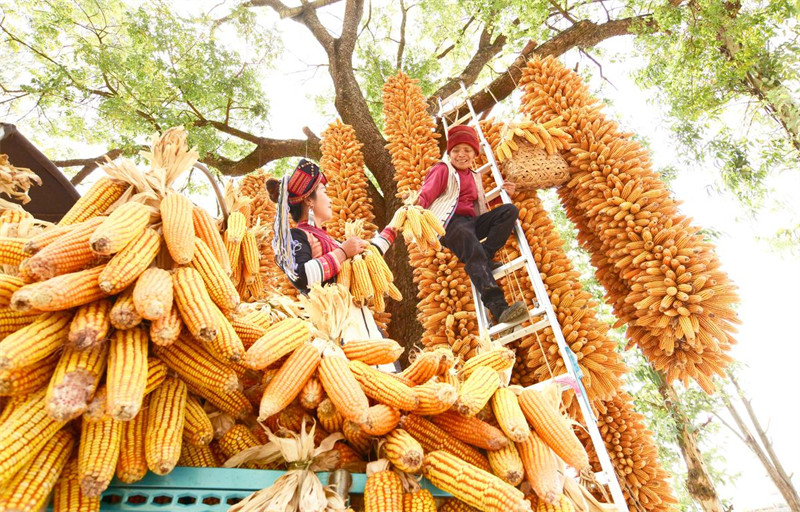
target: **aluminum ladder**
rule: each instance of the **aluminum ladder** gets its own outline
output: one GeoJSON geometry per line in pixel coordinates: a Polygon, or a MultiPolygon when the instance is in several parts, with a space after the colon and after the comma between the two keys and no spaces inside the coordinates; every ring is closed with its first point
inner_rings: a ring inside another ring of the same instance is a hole
{"type": "MultiPolygon", "coordinates": [[[[575,355],[567,345],[521,224],[517,219],[513,232],[520,252],[520,256],[504,264],[492,272],[496,280],[523,269],[527,270],[535,297],[535,303],[529,311],[528,318],[516,323],[501,323],[490,325],[486,309],[482,305],[480,293],[475,286],[471,286],[480,336],[490,340],[493,346],[503,346],[550,326],[558,345],[560,354],[565,363],[566,373],[528,387],[537,388],[549,382],[556,382],[563,389],[570,388],[574,390],[587,429],[602,469],[596,476],[600,476],[611,492],[613,502],[620,510],[629,511],[604,442],[597,426],[597,422],[581,379],[582,373],[575,355]],[[520,325],[530,319],[529,326],[520,325]]],[[[504,181],[491,147],[482,130],[466,87],[462,80],[459,91],[445,100],[438,98],[439,108],[437,116],[442,121],[446,137],[450,125],[469,124],[476,130],[488,162],[476,170],[480,175],[490,169],[496,186],[486,193],[487,202],[499,197],[506,204],[512,203],[509,194],[502,188],[504,181]],[[453,97],[463,94],[469,111],[449,124],[445,114],[444,105],[453,97]]]]}

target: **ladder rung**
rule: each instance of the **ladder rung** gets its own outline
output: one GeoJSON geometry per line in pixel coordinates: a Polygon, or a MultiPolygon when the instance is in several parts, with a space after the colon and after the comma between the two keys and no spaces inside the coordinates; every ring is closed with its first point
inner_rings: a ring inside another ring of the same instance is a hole
{"type": "Polygon", "coordinates": [[[489,202],[493,201],[493,200],[499,196],[502,189],[500,186],[499,186],[492,189],[487,193],[485,195],[486,201],[489,202]]]}
{"type": "MultiPolygon", "coordinates": [[[[548,326],[549,322],[546,317],[538,322],[524,327],[519,327],[515,329],[510,333],[493,341],[500,345],[505,345],[511,342],[533,333],[548,326]]],[[[490,330],[490,334],[496,327],[509,324],[499,324],[491,329],[490,330]]],[[[502,332],[502,328],[494,333],[502,332]]]]}
{"type": "Polygon", "coordinates": [[[524,267],[526,262],[525,257],[521,256],[505,264],[498,268],[493,271],[493,275],[495,279],[499,279],[504,276],[514,272],[519,269],[524,267]]]}
{"type": "Polygon", "coordinates": [[[491,162],[487,162],[475,170],[476,173],[480,174],[484,173],[487,169],[491,167],[491,162]]]}
{"type": "Polygon", "coordinates": [[[528,311],[528,318],[521,318],[519,321],[511,323],[499,323],[493,326],[489,330],[489,335],[492,336],[498,333],[503,331],[514,327],[530,319],[544,314],[546,310],[542,307],[537,307],[528,311]]]}
{"type": "Polygon", "coordinates": [[[471,118],[472,117],[471,113],[468,112],[468,113],[461,117],[456,119],[452,124],[451,122],[451,127],[454,126],[460,125],[471,118]]]}

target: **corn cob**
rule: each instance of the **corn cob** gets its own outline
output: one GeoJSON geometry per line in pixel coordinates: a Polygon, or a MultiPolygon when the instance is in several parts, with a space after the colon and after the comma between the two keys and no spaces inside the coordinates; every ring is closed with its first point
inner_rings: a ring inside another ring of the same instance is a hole
{"type": "Polygon", "coordinates": [[[212,356],[202,347],[188,339],[182,334],[176,342],[166,347],[154,347],[155,354],[170,368],[188,383],[192,383],[198,386],[218,390],[224,393],[230,392],[238,388],[238,378],[234,372],[212,356]]]}
{"type": "Polygon", "coordinates": [[[94,184],[70,209],[58,223],[59,226],[74,224],[84,221],[88,219],[102,214],[115,202],[120,198],[129,185],[119,180],[115,180],[107,177],[103,177],[94,184]]]}
{"type": "Polygon", "coordinates": [[[91,348],[81,351],[69,346],[65,347],[50,380],[47,390],[46,401],[48,414],[55,419],[62,421],[67,421],[77,417],[87,409],[99,382],[105,371],[109,345],[105,342],[91,348]]]}
{"type": "Polygon", "coordinates": [[[370,453],[372,448],[374,438],[369,434],[357,423],[345,419],[342,428],[342,432],[349,445],[357,451],[361,455],[367,458],[370,453]]]}
{"type": "Polygon", "coordinates": [[[208,445],[213,438],[214,430],[211,421],[198,400],[195,396],[188,394],[186,404],[185,421],[183,433],[183,442],[195,445],[208,445]]]}
{"type": "MultiPolygon", "coordinates": [[[[247,219],[242,212],[237,211],[232,213],[228,216],[226,233],[230,242],[240,244],[245,234],[247,226],[247,219]]],[[[235,262],[232,258],[231,263],[235,262]]]]}
{"type": "Polygon", "coordinates": [[[114,418],[121,421],[128,421],[138,414],[142,404],[147,383],[148,367],[147,355],[148,351],[148,338],[147,333],[142,327],[124,330],[118,330],[111,337],[106,381],[107,389],[107,405],[109,414],[114,418]]]}
{"type": "Polygon", "coordinates": [[[23,247],[23,251],[29,255],[34,255],[61,237],[61,236],[71,232],[78,225],[68,225],[64,226],[53,226],[46,229],[28,239],[23,247]]]}
{"type": "Polygon", "coordinates": [[[39,510],[44,507],[52,490],[74,447],[75,439],[71,433],[62,430],[56,433],[35,455],[30,462],[17,473],[0,491],[0,510],[17,511],[39,510]]]}
{"type": "Polygon", "coordinates": [[[337,283],[352,291],[354,281],[353,279],[352,260],[348,259],[341,263],[341,265],[339,274],[337,274],[337,283]]]}
{"type": "Polygon", "coordinates": [[[55,485],[52,506],[53,512],[100,512],[100,508],[101,500],[99,496],[95,497],[91,497],[85,496],[81,490],[78,468],[78,458],[72,458],[66,465],[55,485]]]}
{"type": "Polygon", "coordinates": [[[210,343],[217,335],[216,323],[217,319],[214,311],[213,304],[200,275],[195,269],[185,267],[176,269],[173,274],[173,280],[175,300],[183,321],[193,336],[206,343],[210,343]]]}
{"type": "Polygon", "coordinates": [[[315,410],[326,397],[324,389],[320,379],[316,377],[312,377],[306,384],[300,393],[299,400],[300,405],[305,409],[311,411],[315,410]]]}
{"type": "Polygon", "coordinates": [[[525,499],[523,493],[503,481],[489,472],[476,467],[447,452],[441,451],[434,451],[425,456],[423,468],[425,476],[437,487],[450,493],[457,498],[486,512],[516,512],[531,511],[530,505],[525,499]]]}
{"type": "Polygon", "coordinates": [[[445,503],[439,508],[439,512],[479,512],[477,509],[467,504],[462,501],[455,498],[450,498],[445,501],[445,503]]]}
{"type": "MultiPolygon", "coordinates": [[[[258,440],[252,432],[244,425],[236,424],[221,437],[218,441],[219,447],[224,456],[224,461],[238,454],[242,451],[262,444],[258,440]]],[[[269,469],[270,465],[266,463],[261,463],[256,461],[245,463],[242,467],[256,469],[269,469]]]]}
{"type": "Polygon", "coordinates": [[[489,471],[490,467],[488,460],[476,449],[466,444],[422,417],[413,414],[402,417],[401,428],[406,431],[420,443],[426,453],[438,450],[444,450],[477,467],[489,471]]]}
{"type": "Polygon", "coordinates": [[[148,468],[160,476],[169,473],[177,463],[181,451],[182,435],[184,424],[187,391],[186,386],[180,379],[173,377],[167,377],[161,385],[150,395],[147,421],[148,427],[145,438],[145,451],[148,468]]]}
{"type": "Polygon", "coordinates": [[[391,375],[371,367],[360,361],[350,361],[349,366],[367,396],[379,402],[399,409],[408,411],[416,409],[420,402],[413,389],[399,381],[391,375]]]}
{"type": "MultiPolygon", "coordinates": [[[[114,475],[120,451],[123,423],[101,412],[96,418],[83,414],[82,425],[78,456],[79,464],[79,475],[82,492],[89,497],[97,497],[108,487],[114,475]]],[[[98,408],[105,408],[102,404],[98,408]]]]}
{"type": "Polygon", "coordinates": [[[525,476],[525,471],[522,460],[518,451],[514,443],[508,443],[506,446],[498,450],[488,451],[487,454],[493,473],[507,483],[515,487],[519,485],[525,476]]]}
{"type": "Polygon", "coordinates": [[[101,289],[107,293],[112,294],[119,293],[133,283],[148,267],[155,258],[159,251],[161,238],[155,230],[148,228],[139,236],[133,240],[119,252],[113,256],[106,266],[105,270],[100,274],[98,282],[101,289]]]}
{"type": "Polygon", "coordinates": [[[107,217],[103,221],[90,237],[89,242],[92,249],[95,253],[102,255],[108,255],[117,253],[144,231],[150,220],[150,211],[143,203],[129,202],[121,205],[117,208],[107,217]]]}
{"type": "Polygon", "coordinates": [[[516,394],[511,390],[507,388],[499,388],[492,397],[491,404],[496,419],[500,427],[509,439],[514,442],[523,442],[528,436],[530,432],[527,421],[519,404],[516,394]]]}
{"type": "Polygon", "coordinates": [[[440,358],[440,354],[433,352],[420,352],[408,368],[402,371],[399,376],[410,380],[416,385],[425,383],[439,372],[440,358]]]}
{"type": "Polygon", "coordinates": [[[458,439],[468,444],[487,450],[498,450],[510,443],[501,430],[475,417],[465,417],[454,411],[448,411],[430,418],[432,422],[458,439]]]}
{"type": "Polygon", "coordinates": [[[188,389],[193,393],[205,399],[221,411],[231,416],[236,419],[243,420],[253,414],[253,406],[246,396],[240,390],[235,390],[230,392],[198,386],[187,382],[188,389]]]}
{"type": "Polygon", "coordinates": [[[398,410],[384,404],[379,403],[370,407],[368,413],[366,421],[361,424],[361,428],[368,434],[374,436],[383,436],[395,429],[398,425],[402,416],[398,410]]]}
{"type": "Polygon", "coordinates": [[[291,354],[270,383],[266,387],[261,401],[259,413],[259,421],[263,421],[288,406],[297,396],[316,370],[321,360],[319,349],[310,343],[304,343],[291,354]]]}
{"type": "MultiPolygon", "coordinates": [[[[211,299],[224,311],[234,310],[240,304],[240,296],[231,280],[222,265],[218,262],[210,248],[199,237],[195,241],[195,255],[189,266],[195,269],[201,276],[211,299]]],[[[236,263],[238,266],[238,259],[236,263]]]]}
{"type": "Polygon", "coordinates": [[[348,359],[337,355],[331,355],[323,358],[320,364],[319,375],[322,386],[330,399],[342,416],[362,425],[368,420],[369,400],[348,366],[348,359]]]}
{"type": "Polygon", "coordinates": [[[249,368],[256,370],[264,369],[299,347],[311,338],[311,331],[307,322],[297,318],[288,318],[269,327],[262,337],[258,340],[248,349],[243,362],[249,368]]]}
{"type": "MultiPolygon", "coordinates": [[[[589,466],[587,453],[573,431],[568,420],[561,414],[557,407],[540,391],[532,389],[526,389],[518,398],[520,407],[529,423],[544,442],[565,462],[576,469],[581,471],[589,466]]],[[[556,389],[552,389],[548,392],[557,393],[556,389]]]]}
{"type": "Polygon", "coordinates": [[[247,230],[243,237],[241,247],[241,252],[246,271],[254,277],[258,275],[259,271],[260,260],[257,241],[254,232],[251,230],[247,230]]]}
{"type": "MultiPolygon", "coordinates": [[[[546,502],[540,499],[536,500],[536,512],[575,512],[575,505],[572,500],[563,494],[561,494],[553,504],[546,502]]],[[[533,501],[531,501],[532,505],[533,501]]]]}
{"type": "Polygon", "coordinates": [[[563,488],[563,481],[559,473],[559,464],[553,451],[539,436],[536,432],[532,431],[526,440],[516,445],[525,470],[526,480],[540,500],[550,503],[555,503],[563,488]]]}
{"type": "Polygon", "coordinates": [[[11,414],[14,411],[27,401],[33,394],[27,395],[18,395],[9,397],[5,397],[0,401],[4,404],[1,410],[0,408],[0,426],[11,414]]]}
{"type": "Polygon", "coordinates": [[[171,276],[167,271],[157,268],[151,268],[144,271],[137,280],[133,290],[133,299],[136,309],[143,318],[149,320],[156,320],[167,314],[171,309],[173,302],[173,288],[171,276]]]}
{"type": "Polygon", "coordinates": [[[419,442],[404,430],[397,427],[384,437],[385,442],[382,446],[384,456],[399,470],[406,473],[416,473],[421,469],[424,454],[423,449],[419,442]]]}
{"type": "Polygon", "coordinates": [[[345,419],[336,408],[330,398],[326,398],[321,402],[317,408],[317,417],[321,424],[327,431],[332,432],[341,431],[344,423],[345,419]]]}
{"type": "Polygon", "coordinates": [[[403,512],[403,485],[399,475],[390,470],[383,470],[369,475],[364,489],[364,512],[403,512]]]}
{"type": "Polygon", "coordinates": [[[193,224],[195,235],[205,243],[212,253],[224,272],[228,277],[231,273],[231,264],[222,238],[216,224],[209,214],[202,208],[195,206],[192,211],[193,224]]]}
{"type": "Polygon", "coordinates": [[[267,328],[271,326],[272,322],[268,314],[264,314],[258,310],[250,314],[242,316],[235,315],[231,321],[231,324],[243,343],[247,350],[260,338],[266,333],[267,328]],[[256,318],[263,316],[266,323],[265,327],[255,322],[256,318]]]}
{"type": "Polygon", "coordinates": [[[458,392],[452,385],[431,380],[420,386],[415,386],[414,391],[419,400],[419,405],[414,411],[415,414],[423,416],[440,414],[450,409],[456,401],[458,397],[458,392]]]}
{"type": "Polygon", "coordinates": [[[23,250],[26,240],[20,238],[0,237],[0,265],[19,266],[28,256],[23,250]]]}
{"type": "Polygon", "coordinates": [[[142,318],[135,306],[133,298],[133,288],[130,288],[118,295],[110,311],[109,316],[110,323],[114,328],[120,330],[131,329],[142,323],[142,318]]]}
{"type": "Polygon", "coordinates": [[[217,335],[209,345],[210,352],[218,359],[236,366],[240,366],[242,373],[247,370],[245,367],[238,364],[244,356],[245,352],[244,345],[229,321],[221,311],[214,305],[212,305],[217,321],[217,335]]]}
{"type": "Polygon", "coordinates": [[[58,353],[53,353],[45,359],[23,367],[5,370],[0,370],[0,396],[12,396],[27,395],[38,391],[47,385],[59,359],[58,353]]]}
{"type": "Polygon", "coordinates": [[[217,459],[213,451],[206,445],[195,445],[184,443],[178,463],[178,466],[195,467],[207,467],[211,468],[220,466],[220,463],[217,459]]]}
{"type": "Polygon", "coordinates": [[[348,359],[361,361],[368,365],[373,365],[390,364],[394,362],[402,355],[403,349],[397,341],[386,338],[382,339],[368,340],[354,340],[348,341],[341,347],[348,359]]]}
{"type": "Polygon", "coordinates": [[[98,345],[106,340],[110,327],[110,320],[109,315],[113,304],[111,300],[107,299],[102,299],[79,307],[76,312],[70,326],[67,340],[70,345],[79,350],[85,350],[98,345]]]}
{"type": "Polygon", "coordinates": [[[44,248],[26,262],[25,271],[37,281],[45,280],[63,274],[81,270],[95,260],[96,256],[92,251],[89,245],[89,238],[102,222],[102,218],[94,218],[86,221],[76,226],[44,248]]]}
{"type": "Polygon", "coordinates": [[[437,509],[435,500],[432,494],[426,489],[418,489],[414,491],[403,495],[403,512],[436,512],[437,509]]]}
{"type": "Polygon", "coordinates": [[[47,415],[45,405],[45,390],[29,395],[26,401],[13,408],[0,426],[0,484],[7,481],[20,469],[26,465],[33,457],[65,423],[53,419],[47,415]]]}
{"type": "Polygon", "coordinates": [[[172,306],[167,314],[160,318],[151,322],[149,330],[150,332],[150,338],[155,345],[162,346],[169,346],[177,340],[180,334],[183,325],[177,305],[173,302],[172,306]]]}
{"type": "Polygon", "coordinates": [[[122,483],[133,483],[143,479],[148,469],[145,453],[145,442],[147,429],[147,405],[136,416],[123,424],[120,452],[116,468],[116,476],[122,483]]]}
{"type": "Polygon", "coordinates": [[[9,308],[0,308],[0,341],[8,335],[20,329],[33,323],[40,313],[37,311],[19,312],[9,308]]]}
{"type": "Polygon", "coordinates": [[[20,368],[41,361],[60,348],[66,338],[72,316],[70,311],[43,313],[32,323],[9,335],[0,342],[0,370],[20,368]]]}
{"type": "Polygon", "coordinates": [[[466,416],[473,416],[479,412],[489,401],[500,385],[500,377],[496,371],[488,367],[481,366],[475,369],[470,376],[464,382],[459,391],[459,396],[455,406],[460,413],[466,416]]]}
{"type": "Polygon", "coordinates": [[[167,366],[159,359],[155,357],[148,357],[148,365],[147,382],[145,390],[145,395],[149,394],[161,385],[161,384],[166,377],[168,372],[167,366]]]}
{"type": "Polygon", "coordinates": [[[32,308],[44,311],[58,311],[77,307],[106,297],[106,293],[101,290],[97,283],[98,277],[104,269],[105,265],[78,272],[61,275],[43,282],[27,285],[19,289],[12,297],[12,308],[21,311],[26,311],[32,308]]]}
{"type": "Polygon", "coordinates": [[[191,262],[195,249],[195,235],[192,215],[193,205],[187,197],[178,193],[168,192],[161,201],[160,208],[163,235],[171,257],[178,264],[183,265],[191,262]]]}
{"type": "Polygon", "coordinates": [[[515,360],[515,356],[513,351],[506,348],[498,348],[483,353],[471,358],[463,365],[459,372],[459,377],[466,380],[478,366],[485,366],[491,368],[496,371],[503,371],[513,367],[515,360]]]}

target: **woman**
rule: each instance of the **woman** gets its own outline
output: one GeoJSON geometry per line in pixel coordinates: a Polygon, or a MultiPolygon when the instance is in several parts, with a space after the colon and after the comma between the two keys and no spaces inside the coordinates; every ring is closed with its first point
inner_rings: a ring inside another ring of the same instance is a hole
{"type": "MultiPolygon", "coordinates": [[[[287,275],[295,287],[306,295],[314,284],[326,284],[335,282],[343,262],[363,252],[371,242],[382,255],[388,250],[397,235],[393,229],[386,228],[368,242],[357,237],[351,237],[341,243],[331,237],[322,226],[333,217],[331,201],[327,195],[325,187],[327,180],[317,164],[303,158],[292,174],[279,180],[271,179],[265,184],[271,200],[278,203],[274,228],[273,247],[277,264],[287,275]],[[296,223],[296,228],[289,229],[289,215],[296,223]]],[[[357,320],[345,334],[346,339],[383,338],[367,307],[354,307],[352,318],[357,320]]]]}
{"type": "MultiPolygon", "coordinates": [[[[480,175],[472,170],[474,160],[480,152],[479,139],[473,127],[459,124],[448,131],[447,155],[449,159],[434,165],[427,174],[416,203],[429,209],[443,222],[446,232],[441,239],[442,244],[454,252],[465,265],[465,270],[472,282],[479,290],[483,304],[490,311],[496,322],[513,323],[526,319],[528,314],[525,304],[521,301],[509,305],[491,272],[502,264],[493,261],[496,252],[503,247],[511,234],[519,213],[517,207],[512,204],[502,204],[490,210],[487,205],[480,175]]],[[[512,196],[515,191],[515,184],[506,181],[502,187],[512,196]]]]}

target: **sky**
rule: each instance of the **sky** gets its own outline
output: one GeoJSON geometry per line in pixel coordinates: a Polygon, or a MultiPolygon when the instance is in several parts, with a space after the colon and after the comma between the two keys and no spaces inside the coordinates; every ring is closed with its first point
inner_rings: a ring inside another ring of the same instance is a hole
{"type": "MultiPolygon", "coordinates": [[[[800,332],[794,321],[800,311],[800,259],[774,250],[762,239],[770,236],[779,228],[800,219],[800,172],[788,172],[770,177],[767,183],[775,189],[770,197],[773,205],[755,217],[748,215],[730,194],[714,190],[715,170],[701,165],[686,168],[677,161],[674,140],[669,130],[665,108],[650,99],[652,95],[638,88],[629,75],[641,63],[633,59],[612,61],[598,57],[612,85],[602,82],[596,75],[590,83],[593,89],[613,102],[606,115],[617,120],[625,131],[632,131],[649,140],[655,168],[677,166],[678,172],[671,186],[683,213],[693,217],[695,224],[721,233],[715,244],[724,268],[739,288],[741,325],[732,356],[744,364],[741,383],[753,400],[753,405],[774,443],[775,449],[790,474],[800,475],[800,437],[797,432],[800,421],[800,387],[797,369],[800,359],[800,332]]],[[[325,56],[316,42],[300,24],[285,20],[277,26],[287,53],[276,65],[281,77],[268,83],[269,96],[280,101],[271,101],[269,127],[262,135],[286,138],[303,137],[302,128],[307,125],[318,135],[334,118],[332,112],[320,113],[316,97],[332,93],[326,68],[310,71],[307,65],[325,62],[325,56]]],[[[781,498],[755,457],[737,440],[722,429],[720,441],[729,469],[741,474],[736,484],[721,489],[722,496],[732,501],[736,510],[754,510],[780,502],[781,498]]],[[[619,38],[603,45],[608,54],[623,53],[630,40],[619,38]]],[[[576,55],[568,55],[563,59],[569,68],[578,60],[581,66],[594,66],[591,62],[576,55]]],[[[202,0],[197,3],[179,5],[183,9],[210,8],[216,1],[202,0]]],[[[202,199],[205,206],[213,204],[213,198],[202,199]]],[[[794,476],[795,486],[800,487],[800,476],[794,476]]],[[[87,154],[97,154],[95,147],[87,154]]]]}

